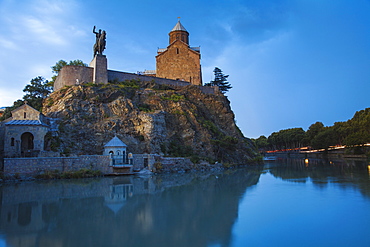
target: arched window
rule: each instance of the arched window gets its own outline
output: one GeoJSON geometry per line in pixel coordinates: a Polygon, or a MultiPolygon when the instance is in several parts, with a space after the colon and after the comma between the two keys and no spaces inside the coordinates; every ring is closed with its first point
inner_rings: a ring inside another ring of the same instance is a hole
{"type": "Polygon", "coordinates": [[[14,143],[15,139],[13,138],[11,138],[11,146],[12,146],[16,145],[14,143]]]}
{"type": "Polygon", "coordinates": [[[27,113],[25,111],[24,113],[24,118],[26,118],[27,117],[27,113]]]}
{"type": "Polygon", "coordinates": [[[179,50],[180,49],[176,48],[176,54],[179,54],[179,50]]]}
{"type": "Polygon", "coordinates": [[[120,151],[117,151],[117,155],[120,155],[120,151]]]}

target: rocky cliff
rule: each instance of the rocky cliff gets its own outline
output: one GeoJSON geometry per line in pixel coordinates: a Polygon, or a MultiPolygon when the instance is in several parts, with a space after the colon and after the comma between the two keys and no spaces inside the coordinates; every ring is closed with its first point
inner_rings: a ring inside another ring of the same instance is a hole
{"type": "Polygon", "coordinates": [[[128,145],[128,152],[137,153],[156,153],[171,156],[191,157],[196,161],[202,159],[210,161],[221,161],[229,163],[242,164],[250,160],[256,156],[256,151],[250,140],[244,137],[235,123],[234,116],[227,98],[222,94],[206,94],[201,92],[199,87],[191,85],[177,88],[153,83],[133,81],[127,81],[101,85],[87,84],[76,86],[66,87],[53,93],[44,102],[43,113],[49,117],[59,118],[59,138],[53,142],[53,148],[65,154],[101,154],[105,145],[115,134],[128,145]]]}

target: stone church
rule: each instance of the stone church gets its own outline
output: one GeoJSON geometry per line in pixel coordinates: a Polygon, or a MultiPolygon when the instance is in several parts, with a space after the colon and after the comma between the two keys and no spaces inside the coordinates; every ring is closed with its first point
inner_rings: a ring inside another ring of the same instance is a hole
{"type": "Polygon", "coordinates": [[[41,113],[27,104],[26,103],[12,111],[12,117],[1,122],[0,129],[0,150],[3,150],[4,157],[29,157],[38,156],[41,152],[45,151],[46,142],[45,141],[46,134],[51,130],[50,119],[46,117],[41,113]]]}
{"type": "Polygon", "coordinates": [[[179,20],[175,26],[169,34],[169,46],[166,48],[162,48],[158,49],[156,59],[156,77],[189,82],[194,85],[202,85],[202,80],[200,60],[201,57],[200,52],[200,47],[189,47],[189,33],[184,27],[179,20]]]}

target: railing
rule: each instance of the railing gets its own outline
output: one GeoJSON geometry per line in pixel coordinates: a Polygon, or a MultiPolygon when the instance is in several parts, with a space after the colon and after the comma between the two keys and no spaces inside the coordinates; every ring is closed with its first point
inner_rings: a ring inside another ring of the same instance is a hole
{"type": "Polygon", "coordinates": [[[157,52],[159,52],[157,53],[163,52],[167,50],[167,48],[158,48],[157,52]]]}
{"type": "Polygon", "coordinates": [[[137,74],[140,75],[155,75],[156,74],[156,70],[145,70],[143,71],[137,71],[137,74]]]}

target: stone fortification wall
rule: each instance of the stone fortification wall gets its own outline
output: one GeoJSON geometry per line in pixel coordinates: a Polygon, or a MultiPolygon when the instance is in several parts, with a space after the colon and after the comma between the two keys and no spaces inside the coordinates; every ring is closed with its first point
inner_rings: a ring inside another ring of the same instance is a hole
{"type": "MultiPolygon", "coordinates": [[[[77,80],[79,84],[93,82],[93,68],[91,67],[75,66],[69,65],[63,67],[58,76],[54,84],[54,92],[66,86],[72,86],[77,84],[77,80]]],[[[177,87],[181,87],[191,85],[189,82],[167,79],[158,77],[142,75],[131,73],[116,71],[112,70],[108,70],[108,81],[118,80],[119,81],[132,80],[149,81],[147,82],[154,81],[155,83],[177,87]]],[[[218,92],[218,87],[209,87],[199,86],[202,92],[208,94],[214,94],[218,92]]]]}
{"type": "MultiPolygon", "coordinates": [[[[149,81],[147,82],[153,81],[158,84],[167,85],[175,87],[182,87],[186,86],[191,85],[191,83],[183,81],[167,79],[158,77],[142,75],[131,73],[122,72],[118,71],[108,70],[108,81],[118,80],[119,81],[132,80],[149,81]]],[[[218,87],[216,86],[208,87],[210,86],[204,87],[206,86],[199,86],[200,90],[204,93],[209,94],[214,94],[219,92],[218,87]]]]}
{"type": "Polygon", "coordinates": [[[118,71],[108,70],[108,81],[118,80],[119,81],[131,80],[150,81],[154,81],[159,84],[162,84],[174,86],[186,86],[191,84],[189,82],[174,80],[162,78],[151,76],[142,75],[131,73],[122,72],[118,71]]]}
{"type": "Polygon", "coordinates": [[[62,172],[69,171],[77,171],[81,169],[86,169],[99,170],[105,174],[112,173],[112,168],[110,165],[111,160],[109,156],[93,155],[88,156],[70,157],[49,157],[27,158],[4,158],[4,174],[7,175],[19,174],[22,175],[33,175],[38,174],[44,171],[49,171],[58,170],[62,172]]]}
{"type": "Polygon", "coordinates": [[[79,84],[80,83],[93,82],[93,68],[89,67],[79,66],[68,65],[63,67],[59,73],[57,78],[54,83],[54,91],[56,91],[64,87],[65,86],[71,86],[76,85],[77,79],[79,84]]]}

